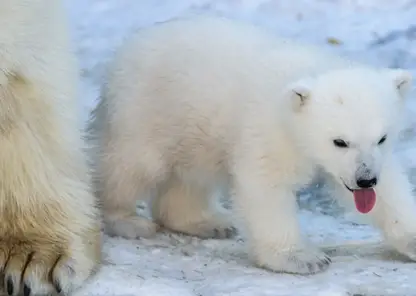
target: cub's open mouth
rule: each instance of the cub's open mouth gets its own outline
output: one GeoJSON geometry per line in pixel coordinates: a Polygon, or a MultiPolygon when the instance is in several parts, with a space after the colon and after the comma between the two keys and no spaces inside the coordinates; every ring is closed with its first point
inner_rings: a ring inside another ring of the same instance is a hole
{"type": "Polygon", "coordinates": [[[355,205],[357,210],[361,213],[366,214],[370,212],[374,207],[376,202],[376,193],[374,187],[372,188],[368,188],[360,189],[362,188],[353,189],[346,185],[344,181],[342,181],[344,185],[349,191],[353,193],[355,205]]]}
{"type": "Polygon", "coordinates": [[[343,182],[344,186],[351,192],[355,191],[349,187],[343,182]]]}

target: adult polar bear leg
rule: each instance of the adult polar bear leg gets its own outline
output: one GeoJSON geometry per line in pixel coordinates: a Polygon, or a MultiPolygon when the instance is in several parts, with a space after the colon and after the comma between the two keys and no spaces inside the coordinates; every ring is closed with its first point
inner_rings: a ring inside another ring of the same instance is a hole
{"type": "Polygon", "coordinates": [[[201,184],[189,184],[174,175],[161,189],[159,193],[152,203],[152,211],[153,219],[160,225],[170,229],[176,231],[205,238],[229,238],[233,236],[235,232],[229,215],[225,209],[221,209],[220,206],[215,204],[212,187],[201,184]]]}
{"type": "Polygon", "coordinates": [[[235,192],[235,209],[237,216],[242,219],[242,223],[245,228],[251,257],[258,266],[278,272],[283,272],[301,274],[311,274],[326,270],[331,261],[325,254],[309,244],[301,235],[297,214],[297,208],[296,197],[291,189],[273,185],[277,182],[271,179],[270,174],[256,174],[244,172],[240,170],[236,177],[235,192]]]}
{"type": "Polygon", "coordinates": [[[388,244],[392,245],[398,251],[411,259],[416,261],[416,203],[412,194],[411,185],[398,160],[391,157],[385,163],[379,179],[379,183],[376,188],[377,198],[374,209],[368,214],[372,219],[375,225],[381,229],[388,244]]]}
{"type": "Polygon", "coordinates": [[[49,295],[54,294],[69,295],[77,289],[99,268],[101,257],[101,224],[99,211],[90,186],[91,181],[82,139],[76,105],[78,82],[76,59],[71,49],[62,1],[50,0],[0,0],[1,13],[0,40],[0,131],[2,142],[0,149],[0,178],[1,182],[0,199],[0,243],[1,295],[49,295]]]}

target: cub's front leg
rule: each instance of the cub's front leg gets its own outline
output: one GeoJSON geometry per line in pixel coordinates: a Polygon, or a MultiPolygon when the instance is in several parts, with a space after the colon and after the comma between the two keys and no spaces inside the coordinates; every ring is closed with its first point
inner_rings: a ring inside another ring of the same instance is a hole
{"type": "Polygon", "coordinates": [[[373,209],[368,214],[374,224],[381,229],[388,244],[392,246],[399,252],[407,256],[412,260],[416,261],[416,203],[412,193],[411,185],[405,173],[398,160],[391,158],[384,165],[379,179],[379,183],[376,187],[376,203],[373,209]]]}
{"type": "Polygon", "coordinates": [[[282,272],[298,274],[311,274],[321,272],[327,269],[331,262],[330,258],[316,248],[311,245],[302,237],[297,216],[297,205],[295,196],[291,189],[279,183],[279,177],[272,173],[259,170],[252,169],[250,170],[239,170],[235,182],[235,208],[245,230],[248,242],[250,256],[257,266],[277,272],[282,272]]]}

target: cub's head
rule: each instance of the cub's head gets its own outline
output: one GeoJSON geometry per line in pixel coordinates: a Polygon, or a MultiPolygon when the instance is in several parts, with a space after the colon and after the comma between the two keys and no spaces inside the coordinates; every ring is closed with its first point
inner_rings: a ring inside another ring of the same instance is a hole
{"type": "Polygon", "coordinates": [[[400,127],[400,122],[404,115],[403,109],[406,96],[411,84],[412,77],[409,72],[399,69],[386,69],[378,70],[363,68],[349,68],[341,70],[331,71],[319,76],[296,82],[289,87],[289,95],[293,110],[290,124],[292,133],[300,147],[308,156],[327,171],[348,190],[354,194],[357,209],[363,213],[369,212],[375,204],[375,193],[384,161],[392,151],[392,146],[397,138],[400,127]]]}

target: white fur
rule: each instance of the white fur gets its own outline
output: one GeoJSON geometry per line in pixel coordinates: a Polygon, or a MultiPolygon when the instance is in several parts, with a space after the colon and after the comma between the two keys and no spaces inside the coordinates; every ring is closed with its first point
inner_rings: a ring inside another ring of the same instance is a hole
{"type": "Polygon", "coordinates": [[[379,177],[377,205],[371,215],[390,241],[402,252],[414,257],[416,250],[409,247],[416,229],[413,217],[416,209],[409,190],[409,184],[391,156],[399,125],[402,103],[411,79],[410,74],[403,70],[376,69],[352,62],[320,49],[276,38],[254,27],[224,19],[202,18],[174,21],[142,31],[119,51],[110,67],[100,103],[94,112],[90,128],[92,140],[96,146],[93,152],[96,190],[103,203],[107,232],[132,238],[152,235],[157,227],[152,221],[137,217],[134,209],[137,198],[142,199],[153,189],[157,189],[152,208],[154,222],[171,229],[204,237],[230,229],[230,215],[210,203],[217,187],[232,195],[236,214],[247,237],[251,256],[257,265],[276,271],[306,274],[325,270],[330,261],[325,254],[309,244],[300,231],[296,215],[297,207],[294,191],[309,182],[317,167],[322,167],[340,183],[339,194],[352,201],[352,195],[341,182],[353,188],[358,174],[365,173],[379,177]],[[332,140],[342,138],[351,145],[346,149],[335,147],[332,140]],[[388,137],[384,144],[376,145],[385,133],[388,137]]]}
{"type": "Polygon", "coordinates": [[[75,57],[71,50],[64,12],[61,1],[55,0],[0,0],[0,210],[0,251],[1,287],[11,295],[35,295],[55,293],[60,290],[66,295],[82,285],[94,272],[98,266],[101,256],[100,216],[90,187],[91,182],[84,152],[76,106],[77,100],[77,71],[75,57]]]}

